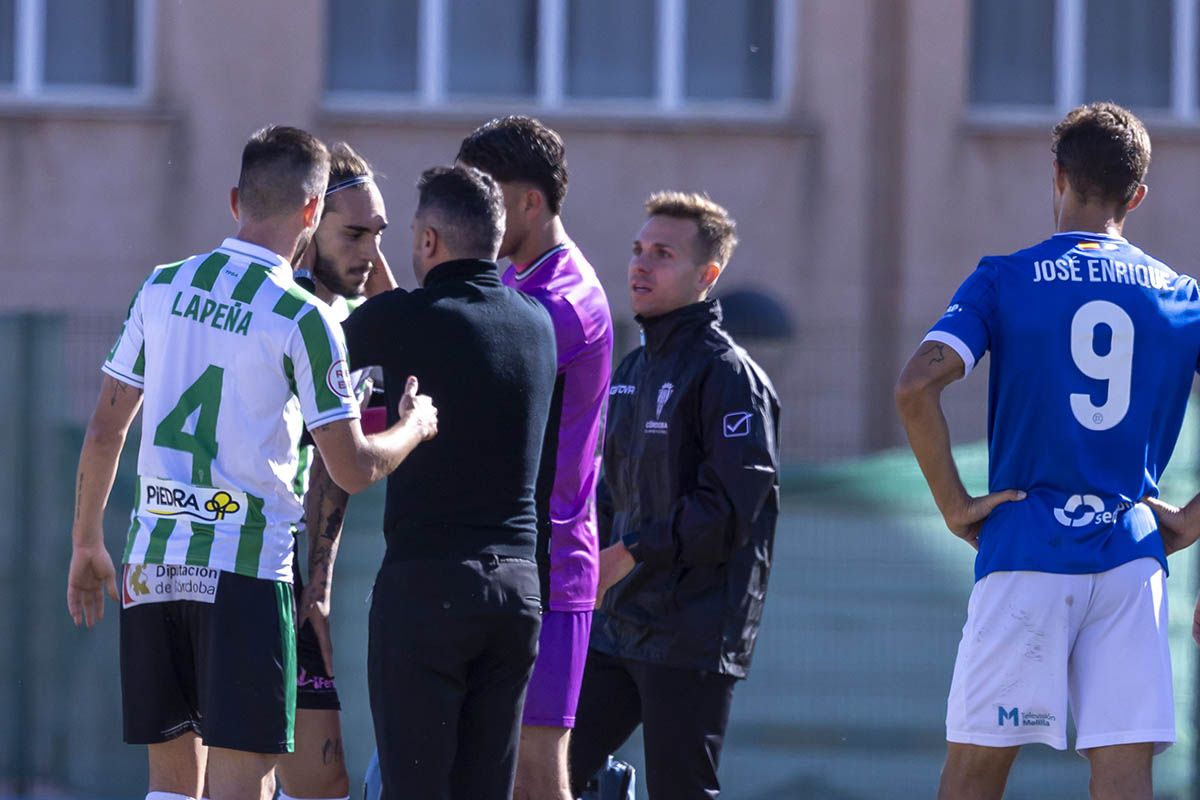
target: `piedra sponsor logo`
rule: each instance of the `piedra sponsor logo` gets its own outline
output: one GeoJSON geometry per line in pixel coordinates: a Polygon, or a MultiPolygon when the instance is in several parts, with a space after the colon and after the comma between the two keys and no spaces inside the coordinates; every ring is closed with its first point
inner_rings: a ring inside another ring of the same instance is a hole
{"type": "Polygon", "coordinates": [[[143,479],[142,495],[139,499],[141,510],[155,517],[178,518],[201,523],[213,523],[226,521],[240,523],[245,521],[246,500],[244,494],[231,490],[195,487],[173,481],[149,479],[143,479]]]}

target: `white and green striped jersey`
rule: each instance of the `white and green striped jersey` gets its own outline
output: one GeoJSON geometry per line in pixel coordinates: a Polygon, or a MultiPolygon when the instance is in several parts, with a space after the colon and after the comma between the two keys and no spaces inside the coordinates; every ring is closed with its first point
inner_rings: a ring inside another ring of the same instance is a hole
{"type": "Polygon", "coordinates": [[[297,441],[303,424],[314,429],[331,422],[360,416],[349,382],[342,331],[325,305],[293,283],[289,262],[264,248],[230,237],[215,251],[156,269],[134,297],[123,330],[102,369],[112,377],[145,390],[137,494],[123,562],[204,566],[253,577],[291,582],[292,529],[303,511],[292,486],[298,467],[297,441]]]}
{"type": "MultiPolygon", "coordinates": [[[[299,447],[299,463],[293,485],[293,492],[302,499],[308,489],[315,446],[308,444],[299,447]]],[[[351,312],[365,301],[365,297],[347,298],[336,294],[331,302],[327,304],[333,319],[340,324],[348,318],[351,312]]],[[[356,388],[356,398],[362,400],[357,390],[360,383],[359,372],[351,374],[352,383],[356,388]]],[[[302,531],[304,527],[302,519],[298,526],[302,531]]]]}

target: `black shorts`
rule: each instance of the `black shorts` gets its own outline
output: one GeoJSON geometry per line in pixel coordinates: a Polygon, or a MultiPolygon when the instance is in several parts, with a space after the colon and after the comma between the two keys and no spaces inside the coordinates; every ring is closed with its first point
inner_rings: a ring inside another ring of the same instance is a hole
{"type": "MultiPolygon", "coordinates": [[[[297,632],[297,708],[313,710],[341,710],[335,679],[325,668],[318,641],[311,625],[306,622],[297,632]]],[[[299,606],[303,586],[299,565],[299,554],[297,549],[293,560],[294,570],[295,603],[299,606]]]]}
{"type": "Polygon", "coordinates": [[[121,671],[125,741],[130,744],[154,744],[169,741],[190,730],[200,735],[205,745],[256,753],[287,753],[293,751],[296,684],[295,602],[289,584],[203,568],[125,565],[123,576],[123,599],[120,621],[121,671]],[[183,599],[157,601],[164,595],[183,599]]]}

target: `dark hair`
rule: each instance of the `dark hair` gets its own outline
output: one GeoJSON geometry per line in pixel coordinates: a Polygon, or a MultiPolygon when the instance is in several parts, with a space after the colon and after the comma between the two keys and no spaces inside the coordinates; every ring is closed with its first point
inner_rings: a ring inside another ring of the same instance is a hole
{"type": "Polygon", "coordinates": [[[256,131],[245,145],[238,185],[239,205],[243,212],[250,217],[264,219],[299,209],[311,197],[323,195],[327,184],[329,167],[329,154],[324,144],[310,133],[294,127],[271,125],[256,131]]]}
{"type": "Polygon", "coordinates": [[[1101,102],[1081,106],[1072,110],[1052,130],[1052,148],[1057,162],[1064,170],[1072,188],[1085,202],[1094,197],[1104,201],[1124,205],[1131,200],[1144,179],[1151,159],[1151,146],[1149,136],[1142,122],[1130,111],[1113,103],[1101,102]]]}
{"type": "Polygon", "coordinates": [[[419,195],[416,216],[436,215],[441,225],[436,227],[446,243],[447,248],[455,257],[495,259],[503,236],[505,221],[503,194],[494,179],[477,169],[463,165],[441,166],[425,170],[417,184],[419,195]]]}
{"type": "Polygon", "coordinates": [[[736,234],[736,224],[726,209],[710,199],[707,194],[689,193],[674,191],[661,191],[651,195],[644,204],[648,216],[664,216],[695,221],[697,226],[700,249],[699,254],[705,263],[713,261],[723,268],[728,264],[738,240],[736,234]]]}
{"type": "Polygon", "coordinates": [[[484,171],[500,182],[521,182],[531,184],[545,195],[549,209],[554,214],[559,214],[567,192],[568,178],[564,144],[560,136],[537,120],[526,116],[513,115],[495,119],[481,126],[462,141],[457,157],[457,161],[484,171]]]}

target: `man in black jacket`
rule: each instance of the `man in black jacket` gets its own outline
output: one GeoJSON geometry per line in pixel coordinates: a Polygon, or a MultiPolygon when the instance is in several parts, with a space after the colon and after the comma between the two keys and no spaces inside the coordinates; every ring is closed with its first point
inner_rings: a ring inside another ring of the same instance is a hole
{"type": "Polygon", "coordinates": [[[717,797],[717,768],[735,681],[746,676],[762,613],[778,509],[778,400],[767,376],[722,329],[719,303],[706,299],[736,245],[735,224],[723,208],[702,195],[666,192],[653,195],[646,204],[648,219],[634,242],[628,277],[632,305],[643,328],[645,344],[622,360],[612,380],[603,464],[612,507],[601,518],[601,534],[612,544],[601,552],[600,581],[601,604],[595,618],[570,758],[573,789],[577,794],[607,756],[643,724],[648,789],[653,800],[717,797]]]}
{"type": "MultiPolygon", "coordinates": [[[[432,168],[421,176],[414,226],[413,266],[421,288],[410,293],[397,289],[371,298],[344,322],[351,368],[383,367],[390,417],[408,374],[418,377],[422,390],[438,395],[442,431],[437,448],[388,478],[384,531],[387,549],[375,583],[369,621],[368,681],[385,797],[505,800],[511,796],[525,689],[534,663],[541,621],[539,580],[535,557],[537,526],[534,488],[557,372],[555,335],[548,313],[536,300],[502,285],[495,260],[504,227],[503,195],[494,180],[477,170],[461,166],[432,168]]],[[[337,542],[320,542],[313,555],[314,584],[327,585],[320,573],[332,560],[337,542]]],[[[338,532],[325,522],[342,513],[326,496],[316,530],[338,532]]]]}

